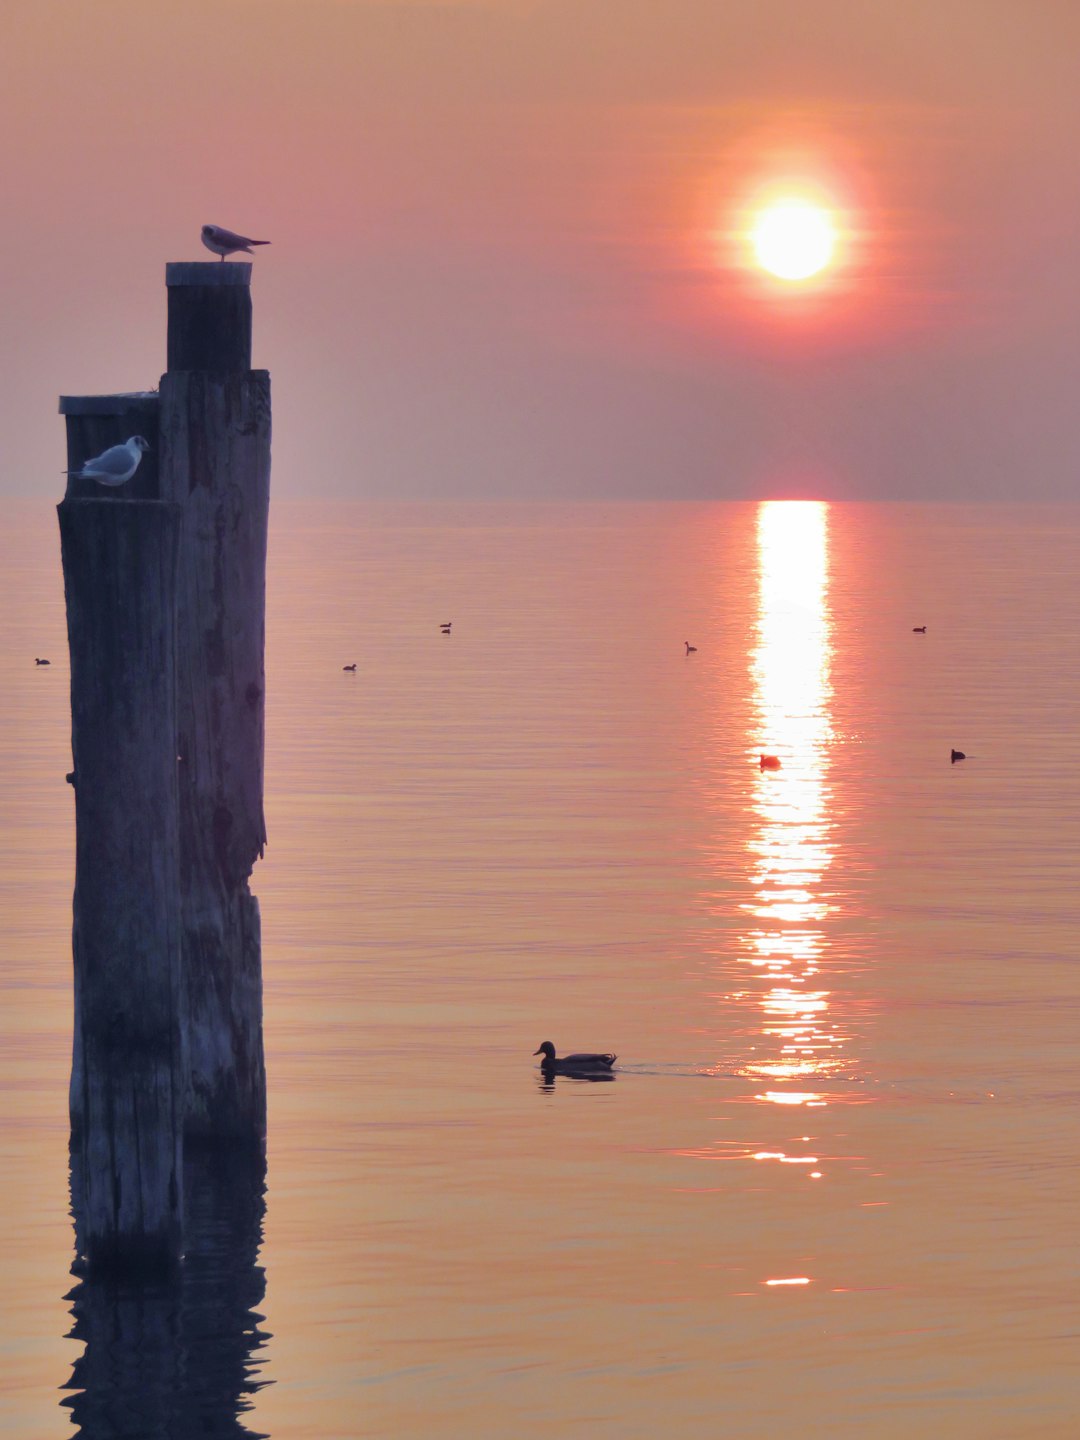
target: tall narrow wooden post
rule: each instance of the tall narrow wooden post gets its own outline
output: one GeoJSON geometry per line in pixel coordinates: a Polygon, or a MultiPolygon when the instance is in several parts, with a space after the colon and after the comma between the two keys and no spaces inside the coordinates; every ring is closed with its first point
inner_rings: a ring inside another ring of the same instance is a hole
{"type": "Polygon", "coordinates": [[[270,466],[270,389],[268,372],[250,370],[250,263],[170,263],[166,273],[169,298],[168,372],[161,378],[161,495],[181,504],[184,516],[179,558],[177,743],[179,762],[182,946],[187,1005],[189,1078],[185,1133],[205,1141],[260,1142],[265,1134],[266,1098],[263,1050],[260,915],[247,882],[266,841],[263,810],[265,578],[270,466]]]}
{"type": "Polygon", "coordinates": [[[64,499],[59,515],[70,652],[76,834],[76,873],[73,928],[75,1032],[70,1098],[74,1168],[79,1176],[79,1241],[93,1270],[167,1268],[179,1260],[181,1217],[183,1058],[176,745],[172,719],[175,707],[174,613],[181,512],[174,503],[110,498],[64,499]]]}

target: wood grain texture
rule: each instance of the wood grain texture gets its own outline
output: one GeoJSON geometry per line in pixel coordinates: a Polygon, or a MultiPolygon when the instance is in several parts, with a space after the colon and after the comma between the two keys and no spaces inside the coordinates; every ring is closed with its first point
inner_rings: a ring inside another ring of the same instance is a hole
{"type": "Polygon", "coordinates": [[[168,306],[167,367],[169,371],[246,372],[250,370],[252,350],[252,308],[250,290],[251,263],[190,262],[169,264],[166,273],[168,306]]]}
{"type": "Polygon", "coordinates": [[[189,1078],[186,1133],[205,1140],[256,1141],[266,1134],[259,909],[247,882],[267,840],[263,808],[265,577],[270,465],[270,390],[268,373],[220,374],[183,371],[161,377],[162,495],[183,506],[178,588],[177,718],[183,954],[187,999],[189,1078]]]}
{"type": "Polygon", "coordinates": [[[70,652],[76,843],[73,943],[75,1016],[70,1105],[81,1241],[92,1269],[168,1267],[180,1257],[183,1060],[177,760],[175,733],[175,595],[181,521],[180,507],[158,501],[68,499],[58,506],[70,652]]]}

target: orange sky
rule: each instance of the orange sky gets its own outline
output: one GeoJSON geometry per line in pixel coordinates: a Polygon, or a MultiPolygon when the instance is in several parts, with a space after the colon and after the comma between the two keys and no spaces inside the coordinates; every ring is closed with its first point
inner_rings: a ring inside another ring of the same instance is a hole
{"type": "Polygon", "coordinates": [[[273,240],[255,261],[256,363],[272,369],[275,387],[275,485],[282,494],[699,498],[811,490],[835,496],[1069,498],[1075,493],[1074,377],[1080,370],[1080,288],[1074,268],[1080,224],[1080,88],[1075,82],[1080,10],[1071,0],[918,0],[870,5],[864,0],[221,0],[8,0],[8,33],[0,59],[6,322],[0,349],[0,408],[9,459],[0,487],[58,499],[64,447],[56,395],[153,386],[164,362],[164,262],[203,256],[197,230],[207,220],[273,240]],[[745,269],[735,228],[758,186],[797,170],[835,194],[846,228],[844,264],[798,298],[745,269]]]}

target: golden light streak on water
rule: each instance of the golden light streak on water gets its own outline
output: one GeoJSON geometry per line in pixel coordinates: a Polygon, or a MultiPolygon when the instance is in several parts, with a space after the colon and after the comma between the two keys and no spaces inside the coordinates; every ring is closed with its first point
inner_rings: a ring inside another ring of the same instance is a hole
{"type": "Polygon", "coordinates": [[[815,1107],[824,1105],[826,1101],[820,1093],[814,1092],[770,1091],[755,1096],[756,1099],[778,1105],[815,1107]]]}
{"type": "Polygon", "coordinates": [[[829,606],[829,513],[825,502],[764,501],[757,514],[758,586],[757,639],[750,666],[754,693],[753,728],[748,737],[748,759],[777,758],[778,767],[759,763],[753,803],[757,823],[746,843],[751,894],[741,907],[754,922],[741,937],[739,958],[754,982],[747,994],[760,1012],[754,1055],[741,1071],[773,1082],[802,1081],[796,1093],[772,1088],[756,1098],[771,1104],[823,1104],[823,1096],[805,1086],[806,1079],[819,1081],[840,1070],[843,1038],[830,1014],[830,992],[820,982],[827,955],[823,924],[833,910],[822,882],[833,860],[828,748],[831,737],[831,616],[829,606]]]}

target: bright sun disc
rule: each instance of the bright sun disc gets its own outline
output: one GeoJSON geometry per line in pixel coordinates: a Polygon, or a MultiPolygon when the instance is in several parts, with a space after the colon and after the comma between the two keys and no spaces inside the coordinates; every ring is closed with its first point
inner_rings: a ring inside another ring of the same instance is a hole
{"type": "Polygon", "coordinates": [[[837,237],[830,213],[819,206],[800,200],[775,201],[759,214],[752,227],[751,238],[757,263],[776,277],[790,281],[806,279],[824,269],[833,258],[837,237]]]}

